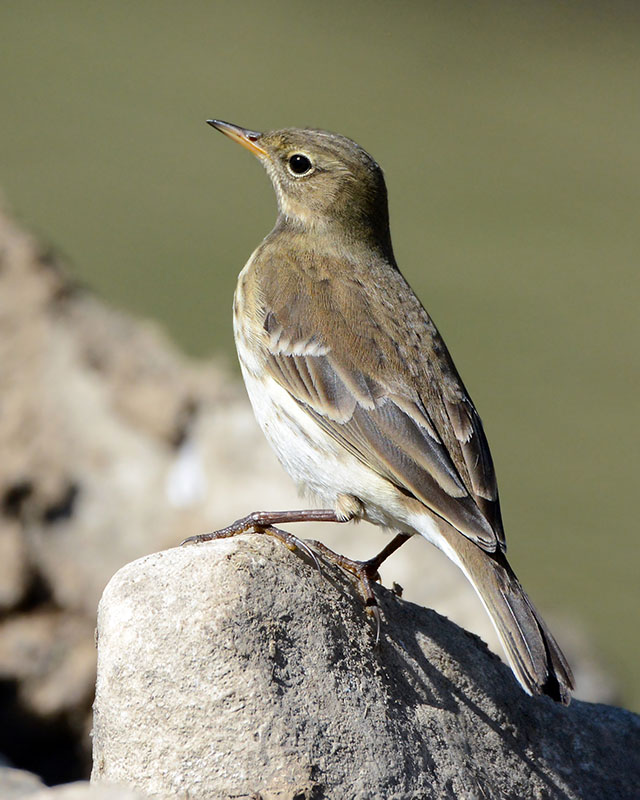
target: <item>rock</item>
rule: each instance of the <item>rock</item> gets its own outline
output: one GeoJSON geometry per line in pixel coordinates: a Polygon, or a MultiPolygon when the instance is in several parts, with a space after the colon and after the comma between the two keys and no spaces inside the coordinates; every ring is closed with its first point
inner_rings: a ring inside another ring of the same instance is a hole
{"type": "MultiPolygon", "coordinates": [[[[28,800],[149,800],[148,796],[127,787],[113,785],[95,786],[86,781],[79,781],[71,783],[60,785],[39,791],[28,796],[28,800]]],[[[156,798],[153,800],[162,800],[162,798],[156,798]]]]}
{"type": "Polygon", "coordinates": [[[105,784],[93,785],[86,781],[82,781],[50,787],[45,787],[40,778],[36,775],[30,772],[0,765],[0,798],[6,800],[147,800],[148,796],[127,787],[105,784]]]}
{"type": "Polygon", "coordinates": [[[42,610],[26,614],[15,615],[5,622],[0,629],[0,674],[11,674],[18,682],[23,707],[31,713],[47,718],[90,704],[93,696],[95,665],[95,648],[93,642],[93,628],[83,616],[74,616],[54,610],[42,610]]]}
{"type": "Polygon", "coordinates": [[[35,792],[44,787],[44,785],[38,776],[29,772],[7,766],[0,766],[0,797],[4,800],[17,800],[20,798],[32,797],[35,792]]]}
{"type": "Polygon", "coordinates": [[[29,571],[27,561],[27,547],[19,523],[14,520],[5,520],[4,524],[0,525],[0,613],[4,613],[18,607],[26,596],[29,589],[29,571]]]}
{"type": "Polygon", "coordinates": [[[477,638],[434,612],[406,602],[381,587],[377,590],[383,613],[382,646],[373,648],[373,629],[353,581],[335,566],[323,563],[324,580],[304,554],[293,553],[268,537],[253,535],[170,550],[145,557],[119,570],[106,588],[99,608],[97,693],[94,710],[94,764],[92,781],[125,783],[147,793],[190,798],[260,797],[264,800],[279,798],[587,798],[599,800],[635,798],[640,781],[640,717],[616,708],[575,701],[566,709],[548,699],[525,696],[506,666],[477,638]]]}
{"type": "MultiPolygon", "coordinates": [[[[127,787],[113,785],[95,786],[86,781],[79,781],[73,783],[61,785],[42,790],[28,796],[28,800],[149,800],[148,796],[127,787]]],[[[156,798],[153,800],[162,800],[162,798],[156,798]]]]}

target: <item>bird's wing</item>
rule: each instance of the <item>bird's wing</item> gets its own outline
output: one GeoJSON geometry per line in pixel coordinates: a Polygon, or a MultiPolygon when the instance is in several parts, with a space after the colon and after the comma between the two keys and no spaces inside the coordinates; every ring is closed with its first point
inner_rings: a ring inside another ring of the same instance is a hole
{"type": "Polygon", "coordinates": [[[488,551],[505,548],[493,464],[479,416],[467,394],[436,329],[410,288],[409,309],[399,309],[366,291],[359,281],[319,281],[299,274],[277,293],[266,285],[262,292],[262,329],[267,351],[265,366],[271,376],[314,417],[318,424],[356,457],[488,551]]]}

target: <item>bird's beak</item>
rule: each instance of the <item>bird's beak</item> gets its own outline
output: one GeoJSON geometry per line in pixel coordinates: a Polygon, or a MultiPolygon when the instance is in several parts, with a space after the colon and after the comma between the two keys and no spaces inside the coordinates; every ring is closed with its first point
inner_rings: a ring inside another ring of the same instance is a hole
{"type": "Polygon", "coordinates": [[[242,127],[223,121],[213,119],[206,122],[233,140],[239,143],[258,157],[264,157],[268,155],[267,152],[256,143],[262,137],[262,133],[242,128],[242,127]]]}

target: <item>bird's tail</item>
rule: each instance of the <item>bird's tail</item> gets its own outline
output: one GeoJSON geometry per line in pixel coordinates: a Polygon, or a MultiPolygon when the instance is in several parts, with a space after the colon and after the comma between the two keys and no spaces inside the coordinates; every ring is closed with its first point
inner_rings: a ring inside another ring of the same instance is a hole
{"type": "Polygon", "coordinates": [[[456,561],[472,584],[488,613],[504,648],[509,663],[518,681],[528,694],[545,694],[567,706],[570,701],[570,692],[574,687],[574,679],[570,668],[554,637],[526,594],[503,553],[488,553],[456,531],[455,538],[447,536],[448,543],[457,556],[456,561]]]}

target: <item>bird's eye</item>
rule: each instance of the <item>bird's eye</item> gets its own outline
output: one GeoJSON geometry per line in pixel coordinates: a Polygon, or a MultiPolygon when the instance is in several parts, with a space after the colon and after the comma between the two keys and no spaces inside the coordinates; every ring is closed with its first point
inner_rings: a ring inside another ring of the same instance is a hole
{"type": "Polygon", "coordinates": [[[309,173],[312,169],[313,165],[308,157],[302,154],[293,154],[288,161],[288,165],[289,169],[294,175],[299,176],[309,173]]]}

